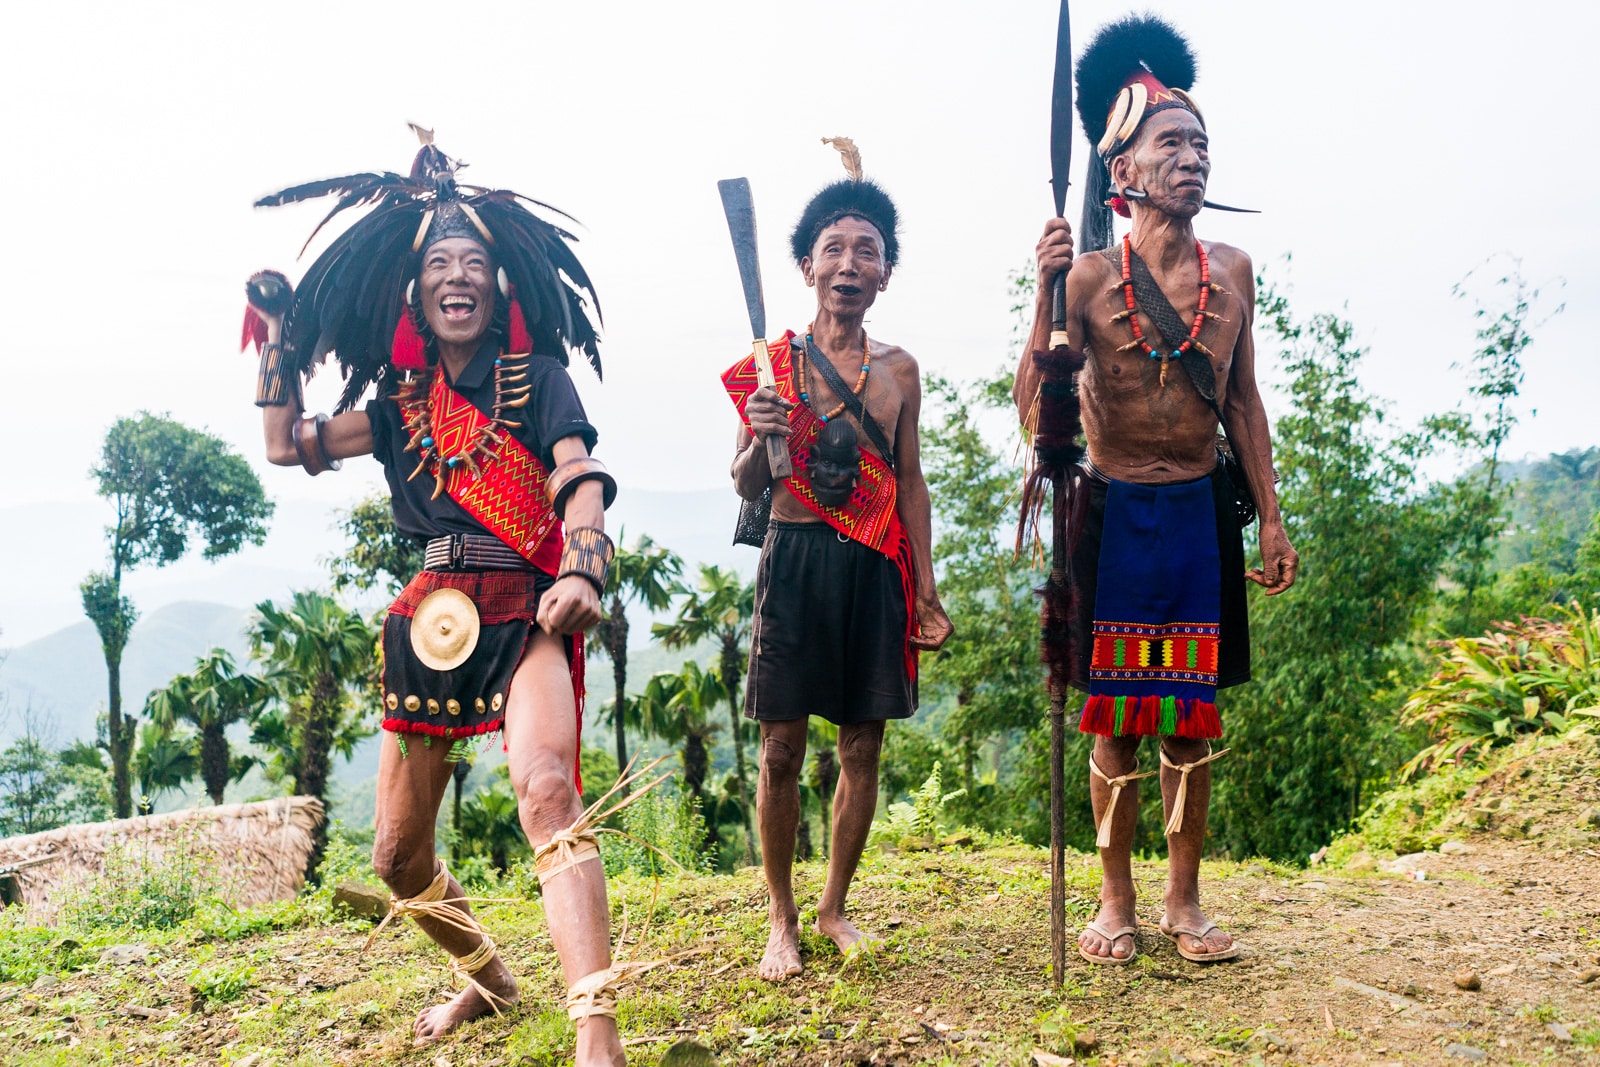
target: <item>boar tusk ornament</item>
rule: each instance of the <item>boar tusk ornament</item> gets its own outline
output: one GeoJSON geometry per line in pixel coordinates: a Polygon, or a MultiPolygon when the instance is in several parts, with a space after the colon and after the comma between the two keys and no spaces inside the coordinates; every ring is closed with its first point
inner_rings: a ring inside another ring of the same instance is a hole
{"type": "Polygon", "coordinates": [[[480,634],[480,621],[476,606],[466,594],[457,589],[441,588],[429,594],[418,604],[411,624],[410,637],[413,650],[423,664],[433,670],[446,671],[459,667],[469,659],[475,649],[480,634]]]}

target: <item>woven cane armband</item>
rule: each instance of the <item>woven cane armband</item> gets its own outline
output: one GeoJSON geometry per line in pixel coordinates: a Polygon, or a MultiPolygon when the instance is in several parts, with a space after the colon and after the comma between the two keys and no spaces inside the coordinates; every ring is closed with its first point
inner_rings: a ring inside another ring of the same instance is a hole
{"type": "Polygon", "coordinates": [[[281,343],[269,342],[261,346],[255,404],[259,407],[272,407],[283,406],[289,402],[291,391],[291,376],[284,365],[281,343]]]}
{"type": "Polygon", "coordinates": [[[592,527],[579,527],[567,531],[567,540],[561,557],[557,580],[572,575],[578,575],[590,581],[599,593],[604,593],[609,566],[614,556],[615,549],[612,541],[602,530],[592,527]]]}
{"type": "Polygon", "coordinates": [[[320,413],[315,416],[300,419],[293,428],[293,439],[298,459],[309,475],[314,476],[329,470],[339,470],[342,466],[342,461],[331,458],[326,449],[323,437],[324,429],[329,417],[320,413]]]}
{"type": "Polygon", "coordinates": [[[617,493],[616,482],[599,459],[587,456],[562,462],[549,477],[546,488],[548,497],[557,516],[564,519],[567,502],[579,484],[589,480],[599,481],[603,488],[603,508],[609,508],[614,501],[617,493]]]}

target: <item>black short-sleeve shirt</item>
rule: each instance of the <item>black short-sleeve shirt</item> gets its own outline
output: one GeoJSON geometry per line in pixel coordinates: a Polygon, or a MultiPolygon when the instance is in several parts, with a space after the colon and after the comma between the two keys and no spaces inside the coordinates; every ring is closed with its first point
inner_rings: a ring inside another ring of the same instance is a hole
{"type": "MultiPolygon", "coordinates": [[[[373,437],[375,458],[382,463],[392,497],[396,525],[401,534],[421,540],[457,533],[485,534],[487,529],[445,493],[431,500],[436,483],[427,470],[408,481],[419,461],[417,453],[404,451],[411,436],[405,431],[398,402],[391,396],[370,401],[365,408],[373,437]]],[[[529,403],[518,410],[519,423],[511,428],[511,434],[532,451],[549,470],[554,466],[551,450],[556,442],[573,434],[581,437],[592,452],[598,435],[589,422],[567,371],[557,359],[535,355],[526,361],[529,403]]],[[[495,362],[499,355],[497,336],[485,340],[452,388],[485,413],[493,410],[495,362]]]]}

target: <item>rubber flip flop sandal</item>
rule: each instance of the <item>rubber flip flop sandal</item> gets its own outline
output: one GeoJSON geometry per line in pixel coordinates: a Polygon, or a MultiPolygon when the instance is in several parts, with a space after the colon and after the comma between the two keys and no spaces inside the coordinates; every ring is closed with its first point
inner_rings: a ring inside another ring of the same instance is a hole
{"type": "Polygon", "coordinates": [[[1203,942],[1205,935],[1214,930],[1219,929],[1215,923],[1209,923],[1203,928],[1198,929],[1186,926],[1170,926],[1163,917],[1158,927],[1160,933],[1173,942],[1180,956],[1192,962],[1216,962],[1234,959],[1241,954],[1242,947],[1236,942],[1226,949],[1213,952],[1194,952],[1184,949],[1179,935],[1187,935],[1203,942]]]}
{"type": "MultiPolygon", "coordinates": [[[[1088,953],[1079,942],[1078,946],[1079,955],[1085,960],[1093,964],[1118,966],[1132,963],[1138,956],[1136,939],[1134,949],[1127,958],[1119,958],[1109,955],[1099,956],[1088,953]]],[[[1135,937],[1136,926],[1126,926],[1110,932],[1097,922],[1089,922],[1085,929],[1098,935],[1114,945],[1115,941],[1124,936],[1135,937]]]]}

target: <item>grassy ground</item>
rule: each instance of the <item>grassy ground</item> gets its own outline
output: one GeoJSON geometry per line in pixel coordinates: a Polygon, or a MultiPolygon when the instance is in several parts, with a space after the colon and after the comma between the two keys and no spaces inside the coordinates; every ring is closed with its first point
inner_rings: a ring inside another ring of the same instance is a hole
{"type": "MultiPolygon", "coordinates": [[[[727,1063],[1027,1064],[1036,1048],[1086,1064],[1415,1064],[1600,1062],[1600,821],[1596,777],[1564,749],[1547,776],[1506,763],[1474,785],[1463,810],[1541,810],[1544,823],[1472,816],[1447,849],[1416,859],[1426,878],[1379,870],[1290,870],[1262,863],[1207,863],[1206,905],[1249,949],[1239,962],[1205,966],[1186,963],[1156,932],[1161,866],[1138,865],[1143,919],[1137,963],[1118,969],[1072,961],[1057,993],[1047,968],[1047,872],[1044,852],[1022,847],[874,855],[864,864],[851,900],[856,921],[888,939],[876,956],[845,962],[829,943],[807,932],[804,976],[775,987],[753,973],[764,941],[764,892],[757,872],[653,882],[628,876],[613,882],[614,931],[632,959],[686,953],[626,991],[620,1021],[632,1064],[655,1064],[670,1041],[695,1036],[727,1063]],[[1457,989],[1459,970],[1473,971],[1481,988],[1457,989]]],[[[563,991],[538,901],[486,905],[480,910],[524,984],[525,1003],[515,1014],[471,1024],[428,1051],[408,1048],[413,1014],[446,994],[443,957],[411,926],[388,932],[363,956],[368,923],[330,922],[305,905],[281,905],[242,917],[213,914],[163,935],[62,941],[57,931],[0,930],[0,1059],[15,1064],[231,1064],[240,1067],[383,1063],[491,1067],[568,1062],[574,1034],[557,1004],[563,991]],[[101,961],[105,946],[128,939],[152,949],[146,962],[101,961]]],[[[1071,856],[1068,865],[1073,930],[1090,917],[1099,877],[1091,856],[1071,856]]],[[[820,892],[821,866],[802,864],[797,881],[803,904],[820,892]]]]}

